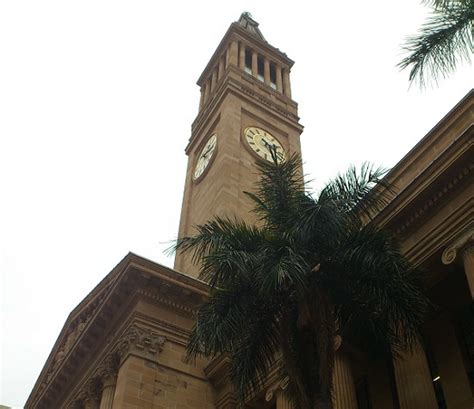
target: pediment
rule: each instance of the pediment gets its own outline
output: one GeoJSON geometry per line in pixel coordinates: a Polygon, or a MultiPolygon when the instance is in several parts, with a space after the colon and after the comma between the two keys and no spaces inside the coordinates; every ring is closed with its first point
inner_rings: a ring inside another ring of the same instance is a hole
{"type": "MultiPolygon", "coordinates": [[[[112,322],[116,325],[127,320],[127,307],[135,298],[147,298],[177,311],[183,315],[192,316],[197,307],[207,296],[207,285],[203,282],[129,252],[117,265],[85,298],[70,314],[49,356],[26,404],[25,408],[49,408],[72,383],[71,379],[83,369],[86,361],[96,353],[98,348],[102,348],[110,343],[108,347],[118,349],[124,347],[115,341],[116,336],[110,334],[112,322]]],[[[147,333],[147,330],[133,324],[120,330],[127,334],[147,333]]]]}

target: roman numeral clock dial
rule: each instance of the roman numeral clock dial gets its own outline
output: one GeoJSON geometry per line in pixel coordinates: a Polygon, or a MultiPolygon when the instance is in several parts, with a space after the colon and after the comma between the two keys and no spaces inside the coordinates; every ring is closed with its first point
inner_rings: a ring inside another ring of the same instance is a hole
{"type": "Polygon", "coordinates": [[[201,151],[198,157],[193,175],[193,180],[197,180],[203,176],[204,172],[208,167],[214,155],[216,149],[217,143],[217,135],[213,134],[208,140],[201,151]]]}
{"type": "Polygon", "coordinates": [[[279,141],[272,135],[268,132],[260,128],[254,127],[247,127],[244,131],[244,136],[250,148],[260,157],[269,161],[273,161],[272,156],[272,151],[275,152],[278,162],[284,161],[286,158],[285,150],[279,141]]]}

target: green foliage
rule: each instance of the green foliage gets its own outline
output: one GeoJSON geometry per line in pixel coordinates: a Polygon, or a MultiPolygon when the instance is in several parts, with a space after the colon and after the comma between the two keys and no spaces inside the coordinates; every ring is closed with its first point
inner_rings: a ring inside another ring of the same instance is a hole
{"type": "Polygon", "coordinates": [[[261,177],[254,193],[248,193],[259,221],[258,226],[252,226],[237,220],[217,218],[197,227],[197,235],[179,239],[175,249],[191,253],[195,262],[201,265],[201,278],[209,283],[211,289],[208,301],[200,308],[188,345],[189,358],[202,354],[210,357],[227,353],[231,359],[231,378],[241,399],[260,389],[270,369],[280,361],[283,375],[289,376],[289,392],[296,409],[330,408],[335,337],[341,335],[344,341],[372,356],[383,354],[395,355],[411,347],[416,340],[428,303],[421,290],[419,273],[411,267],[401,254],[395,239],[372,224],[371,216],[387,203],[388,196],[373,191],[374,184],[381,184],[384,171],[364,165],[359,172],[353,167],[327,184],[317,195],[312,196],[305,190],[299,157],[293,156],[285,162],[257,161],[261,177]]]}
{"type": "Polygon", "coordinates": [[[422,87],[426,84],[427,79],[437,82],[439,77],[446,77],[455,70],[456,66],[463,61],[469,62],[474,51],[474,30],[473,26],[474,18],[474,0],[429,0],[424,2],[433,8],[431,15],[421,28],[418,34],[407,38],[404,48],[408,55],[397,65],[402,69],[411,67],[409,78],[410,82],[418,81],[422,87]]]}

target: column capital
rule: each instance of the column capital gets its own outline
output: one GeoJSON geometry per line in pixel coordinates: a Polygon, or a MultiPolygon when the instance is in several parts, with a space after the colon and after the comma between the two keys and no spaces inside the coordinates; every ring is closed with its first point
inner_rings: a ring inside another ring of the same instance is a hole
{"type": "Polygon", "coordinates": [[[102,362],[97,370],[97,374],[100,379],[103,388],[115,385],[119,367],[120,362],[120,358],[118,353],[109,353],[106,357],[102,362]]]}
{"type": "Polygon", "coordinates": [[[161,352],[166,341],[166,338],[157,334],[150,329],[143,328],[133,324],[128,329],[122,336],[118,345],[117,351],[122,362],[123,362],[128,355],[135,354],[144,358],[156,360],[156,356],[161,352]]]}
{"type": "Polygon", "coordinates": [[[461,253],[465,251],[472,251],[474,248],[474,223],[470,223],[460,234],[458,234],[455,238],[444,250],[441,257],[443,264],[448,265],[454,262],[457,257],[458,253],[461,253]]]}
{"type": "Polygon", "coordinates": [[[82,388],[78,395],[78,399],[82,404],[85,409],[98,409],[100,404],[101,394],[101,386],[100,382],[97,378],[92,378],[87,381],[82,388]]]}

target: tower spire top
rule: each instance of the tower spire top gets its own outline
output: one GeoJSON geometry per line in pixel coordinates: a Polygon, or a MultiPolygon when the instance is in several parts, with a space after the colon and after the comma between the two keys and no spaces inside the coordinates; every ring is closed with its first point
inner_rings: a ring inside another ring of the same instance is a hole
{"type": "Polygon", "coordinates": [[[240,17],[238,21],[238,23],[241,27],[245,29],[254,36],[261,40],[266,41],[263,35],[258,27],[259,23],[254,20],[249,12],[243,12],[240,17]]]}

